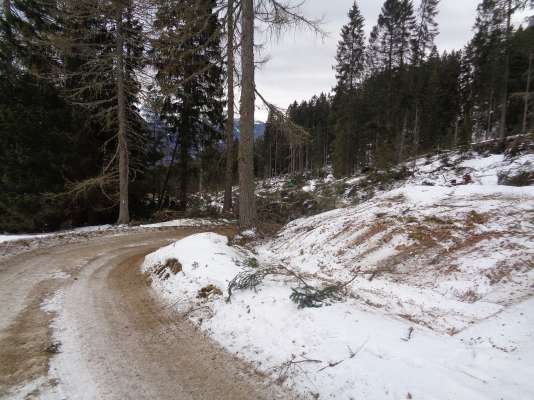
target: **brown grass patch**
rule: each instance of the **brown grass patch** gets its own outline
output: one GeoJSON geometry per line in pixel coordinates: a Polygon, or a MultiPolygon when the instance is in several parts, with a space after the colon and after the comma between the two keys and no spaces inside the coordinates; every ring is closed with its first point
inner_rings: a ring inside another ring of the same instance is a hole
{"type": "Polygon", "coordinates": [[[443,219],[436,216],[427,216],[424,218],[424,222],[431,224],[444,225],[453,225],[454,223],[454,221],[450,219],[443,219]]]}
{"type": "Polygon", "coordinates": [[[348,233],[354,229],[354,225],[350,223],[348,223],[338,232],[329,238],[332,240],[334,240],[347,233],[348,233]]]}
{"type": "Polygon", "coordinates": [[[470,303],[474,303],[480,299],[480,295],[473,290],[471,289],[458,296],[461,301],[470,303]]]}
{"type": "Polygon", "coordinates": [[[527,261],[525,262],[521,260],[519,261],[513,262],[509,260],[504,260],[499,262],[496,267],[487,272],[486,272],[485,276],[488,278],[490,285],[495,285],[503,281],[510,280],[512,277],[512,273],[516,271],[522,271],[526,273],[534,268],[534,261],[527,261]]]}
{"type": "Polygon", "coordinates": [[[357,247],[361,245],[380,233],[385,231],[392,226],[392,223],[388,221],[377,221],[367,229],[360,235],[354,239],[349,243],[348,247],[357,247]]]}
{"type": "Polygon", "coordinates": [[[175,258],[171,258],[166,260],[164,264],[157,264],[154,268],[153,273],[163,280],[167,280],[171,275],[171,274],[175,275],[183,270],[181,263],[175,258]]]}
{"type": "Polygon", "coordinates": [[[428,248],[435,247],[438,243],[442,243],[451,240],[453,237],[451,228],[446,226],[434,227],[433,228],[423,225],[412,225],[408,227],[408,237],[416,242],[421,246],[428,248]]]}
{"type": "Polygon", "coordinates": [[[478,213],[474,210],[469,212],[466,218],[466,222],[467,226],[471,228],[475,225],[482,225],[486,224],[489,220],[490,218],[490,214],[488,213],[478,213]]]}
{"type": "Polygon", "coordinates": [[[210,284],[203,288],[202,288],[198,291],[197,298],[202,298],[206,299],[211,296],[221,295],[223,294],[221,290],[213,284],[210,284]]]}
{"type": "Polygon", "coordinates": [[[472,248],[481,242],[487,240],[498,238],[503,236],[502,232],[491,231],[479,234],[473,234],[469,235],[465,238],[457,241],[455,245],[454,245],[448,249],[447,253],[452,253],[460,251],[467,249],[472,248]]]}

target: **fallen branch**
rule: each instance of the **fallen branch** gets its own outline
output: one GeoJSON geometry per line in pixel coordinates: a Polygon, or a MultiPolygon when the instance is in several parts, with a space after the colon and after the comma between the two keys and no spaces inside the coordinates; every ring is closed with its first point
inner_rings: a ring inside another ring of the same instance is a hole
{"type": "Polygon", "coordinates": [[[325,366],[318,370],[317,372],[320,372],[328,368],[331,368],[336,366],[350,359],[352,359],[364,348],[368,341],[367,339],[358,349],[355,353],[348,345],[347,347],[349,351],[349,357],[345,359],[340,360],[336,362],[330,362],[325,366]]]}

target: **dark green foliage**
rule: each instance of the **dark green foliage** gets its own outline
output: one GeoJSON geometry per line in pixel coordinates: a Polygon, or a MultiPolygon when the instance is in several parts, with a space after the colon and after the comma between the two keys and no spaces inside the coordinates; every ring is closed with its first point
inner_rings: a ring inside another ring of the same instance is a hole
{"type": "Polygon", "coordinates": [[[299,309],[306,308],[319,308],[331,301],[340,301],[342,298],[342,293],[339,285],[331,285],[320,289],[310,286],[305,286],[296,288],[292,288],[292,292],[290,298],[293,302],[297,304],[299,309]]]}
{"type": "Polygon", "coordinates": [[[249,258],[247,258],[244,263],[246,267],[250,268],[255,269],[259,268],[259,264],[257,259],[253,257],[249,258]]]}
{"type": "Polygon", "coordinates": [[[267,276],[279,274],[279,268],[275,267],[271,268],[260,268],[248,269],[243,271],[238,274],[229,282],[228,289],[228,296],[227,301],[231,301],[232,291],[237,290],[252,289],[256,290],[256,289],[263,281],[267,276]]]}
{"type": "Polygon", "coordinates": [[[500,173],[498,177],[498,185],[515,186],[519,186],[517,187],[534,185],[534,172],[530,171],[521,171],[515,174],[505,173],[500,173]]]}
{"type": "MultiPolygon", "coordinates": [[[[479,6],[472,41],[462,50],[439,53],[434,44],[438,31],[437,19],[439,0],[422,0],[415,12],[413,2],[409,0],[385,0],[376,25],[372,30],[363,56],[362,51],[363,20],[355,3],[349,14],[349,22],[342,30],[336,60],[337,84],[332,97],[323,95],[289,106],[288,114],[296,122],[310,130],[313,140],[304,150],[304,169],[324,175],[317,167],[332,164],[335,176],[341,177],[370,169],[387,170],[398,163],[425,153],[461,146],[469,146],[472,142],[496,137],[499,129],[505,66],[505,51],[509,50],[509,65],[506,131],[508,135],[521,132],[529,58],[534,51],[534,27],[519,27],[511,32],[509,40],[506,31],[507,1],[482,0],[479,6]],[[350,58],[357,53],[357,62],[350,58]],[[365,68],[361,71],[362,61],[365,68]]],[[[292,157],[284,140],[269,132],[271,136],[261,143],[263,149],[274,155],[262,159],[275,159],[269,165],[269,176],[292,172],[289,161],[292,157]]],[[[527,131],[533,127],[534,106],[532,84],[527,119],[527,131]]],[[[512,0],[512,13],[526,6],[526,1],[512,0]]]]}
{"type": "Polygon", "coordinates": [[[187,193],[189,189],[189,179],[192,174],[191,162],[193,157],[199,162],[199,180],[203,180],[205,158],[213,159],[209,153],[222,137],[223,119],[223,78],[221,48],[221,27],[215,12],[216,0],[190,0],[184,1],[162,1],[158,7],[155,24],[158,36],[153,42],[153,56],[155,60],[156,80],[160,89],[159,103],[161,115],[172,138],[171,143],[172,153],[169,167],[160,195],[160,206],[162,205],[168,191],[169,180],[175,160],[179,159],[180,171],[180,209],[184,210],[187,206],[187,193]]]}
{"type": "Polygon", "coordinates": [[[227,301],[231,301],[232,292],[235,290],[255,289],[269,276],[282,276],[298,282],[299,286],[291,289],[290,299],[299,306],[297,308],[320,307],[333,301],[340,301],[345,294],[346,287],[352,283],[357,276],[344,283],[327,284],[319,288],[310,285],[302,275],[283,266],[270,266],[268,267],[260,267],[248,268],[236,275],[230,282],[228,286],[228,296],[227,301]]]}
{"type": "Polygon", "coordinates": [[[270,177],[288,173],[294,175],[302,176],[305,170],[312,170],[317,173],[327,166],[331,160],[330,149],[333,138],[333,132],[331,126],[331,102],[328,96],[322,94],[302,103],[293,102],[288,109],[288,116],[297,124],[304,128],[310,135],[309,141],[304,145],[292,147],[286,137],[271,122],[269,117],[263,139],[256,142],[255,146],[257,155],[256,157],[258,176],[270,177]]]}

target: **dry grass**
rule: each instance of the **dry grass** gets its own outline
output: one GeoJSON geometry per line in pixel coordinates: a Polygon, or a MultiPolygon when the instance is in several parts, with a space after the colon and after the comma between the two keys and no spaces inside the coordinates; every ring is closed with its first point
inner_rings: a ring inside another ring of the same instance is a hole
{"type": "MultiPolygon", "coordinates": [[[[182,264],[175,258],[171,258],[166,260],[164,264],[157,264],[154,268],[152,272],[162,280],[167,280],[171,275],[175,275],[183,270],[182,264]]],[[[149,281],[151,279],[148,277],[149,281]]]]}
{"type": "Polygon", "coordinates": [[[211,296],[215,296],[219,295],[219,296],[223,294],[221,290],[221,289],[212,284],[210,284],[205,287],[202,288],[198,291],[197,298],[201,298],[206,299],[210,297],[211,296]]]}
{"type": "Polygon", "coordinates": [[[478,234],[470,234],[464,237],[460,240],[456,240],[455,244],[449,248],[446,252],[448,254],[454,253],[468,249],[471,249],[483,241],[490,240],[502,237],[505,234],[502,232],[491,231],[478,234]]]}
{"type": "Polygon", "coordinates": [[[376,221],[360,235],[351,241],[348,245],[349,248],[357,247],[363,244],[368,241],[373,237],[387,230],[393,225],[391,221],[376,221]]]}
{"type": "Polygon", "coordinates": [[[469,212],[466,218],[466,223],[467,227],[472,228],[476,225],[483,225],[487,223],[490,219],[490,214],[488,213],[478,213],[474,210],[469,212]]]}
{"type": "Polygon", "coordinates": [[[453,230],[451,226],[445,226],[431,227],[421,224],[414,224],[407,227],[408,237],[419,245],[425,248],[431,248],[436,246],[441,243],[451,240],[454,236],[452,233],[453,230]]]}

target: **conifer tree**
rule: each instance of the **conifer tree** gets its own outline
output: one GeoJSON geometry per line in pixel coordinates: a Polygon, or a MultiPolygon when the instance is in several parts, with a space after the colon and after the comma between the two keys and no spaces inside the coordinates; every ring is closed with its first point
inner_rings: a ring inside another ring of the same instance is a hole
{"type": "Polygon", "coordinates": [[[511,22],[513,16],[517,11],[525,9],[530,3],[530,7],[534,7],[534,2],[531,0],[496,0],[497,4],[497,12],[503,16],[504,28],[504,66],[501,105],[501,111],[499,129],[499,135],[502,140],[507,135],[507,119],[509,79],[510,77],[510,47],[513,27],[511,22]]]}
{"type": "Polygon", "coordinates": [[[160,195],[160,205],[165,197],[174,161],[179,148],[180,164],[180,208],[185,211],[187,204],[187,195],[190,172],[190,160],[193,150],[198,148],[204,143],[214,140],[222,130],[223,84],[222,62],[220,42],[221,28],[218,20],[214,12],[215,0],[187,0],[186,5],[182,0],[163,1],[158,8],[155,24],[157,38],[153,42],[153,54],[157,82],[161,92],[162,116],[175,139],[171,161],[167,171],[163,189],[160,195]]]}
{"type": "MultiPolygon", "coordinates": [[[[412,42],[412,66],[414,70],[413,75],[413,94],[415,106],[414,124],[413,131],[413,152],[416,156],[419,148],[420,132],[420,114],[421,82],[418,70],[428,51],[434,47],[434,39],[439,34],[438,25],[435,19],[438,13],[439,0],[422,0],[418,10],[418,20],[414,36],[412,42]]],[[[403,149],[401,145],[399,159],[402,160],[402,155],[403,149]]]]}
{"type": "Polygon", "coordinates": [[[336,71],[337,86],[337,90],[346,91],[350,91],[354,90],[362,78],[364,70],[365,64],[364,60],[365,48],[364,19],[356,1],[355,1],[348,15],[350,21],[342,27],[341,35],[341,39],[338,44],[336,59],[337,63],[335,67],[336,71]]]}
{"type": "Polygon", "coordinates": [[[359,150],[358,132],[356,132],[355,107],[356,90],[363,77],[365,66],[365,48],[364,19],[355,1],[348,15],[349,21],[341,30],[341,39],[338,43],[336,72],[337,83],[334,101],[336,123],[334,149],[334,169],[337,174],[343,174],[350,173],[354,168],[359,150]]]}

